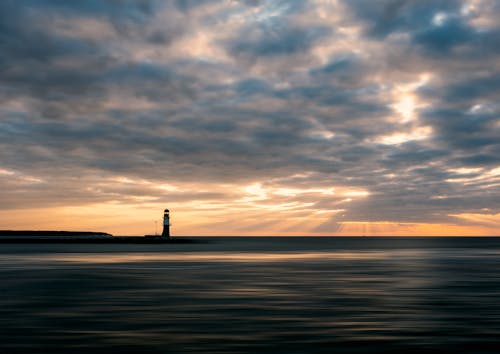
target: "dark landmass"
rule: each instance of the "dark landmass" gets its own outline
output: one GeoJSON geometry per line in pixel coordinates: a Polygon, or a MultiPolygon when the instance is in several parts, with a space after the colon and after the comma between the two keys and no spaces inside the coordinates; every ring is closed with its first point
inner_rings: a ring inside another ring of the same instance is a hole
{"type": "Polygon", "coordinates": [[[98,232],[76,231],[45,231],[23,230],[0,230],[0,236],[3,237],[97,237],[113,237],[111,234],[103,232],[98,232]]]}
{"type": "Polygon", "coordinates": [[[69,231],[48,231],[26,230],[0,230],[0,243],[91,243],[130,243],[141,244],[164,243],[190,243],[194,241],[187,239],[181,239],[169,237],[163,237],[158,235],[136,236],[114,236],[108,233],[103,232],[69,231]]]}

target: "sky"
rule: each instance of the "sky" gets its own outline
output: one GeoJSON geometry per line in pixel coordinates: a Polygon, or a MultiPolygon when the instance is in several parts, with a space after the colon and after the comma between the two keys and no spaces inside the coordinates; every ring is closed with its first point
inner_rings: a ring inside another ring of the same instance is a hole
{"type": "Polygon", "coordinates": [[[138,235],[161,232],[162,209],[171,209],[173,235],[500,235],[500,2],[495,0],[212,0],[1,0],[0,7],[0,229],[51,229],[103,231],[119,235],[138,235]]]}

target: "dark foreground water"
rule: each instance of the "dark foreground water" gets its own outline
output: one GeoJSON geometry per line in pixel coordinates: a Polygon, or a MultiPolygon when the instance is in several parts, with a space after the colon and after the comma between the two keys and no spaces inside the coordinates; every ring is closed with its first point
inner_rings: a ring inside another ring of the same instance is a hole
{"type": "Polygon", "coordinates": [[[449,352],[500,353],[500,238],[305,238],[202,238],[205,242],[190,244],[140,245],[78,245],[58,244],[24,245],[0,244],[0,353],[190,353],[281,353],[420,352],[433,349],[449,352]]]}

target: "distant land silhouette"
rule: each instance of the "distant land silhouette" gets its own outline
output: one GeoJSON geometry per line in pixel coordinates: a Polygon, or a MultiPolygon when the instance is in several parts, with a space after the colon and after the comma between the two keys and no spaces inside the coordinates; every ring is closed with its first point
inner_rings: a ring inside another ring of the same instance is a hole
{"type": "Polygon", "coordinates": [[[0,236],[5,237],[67,237],[113,237],[111,234],[103,232],[74,231],[50,231],[28,230],[0,230],[0,236]]]}
{"type": "Polygon", "coordinates": [[[27,230],[0,230],[0,243],[188,243],[193,241],[186,239],[181,239],[166,237],[159,235],[131,236],[114,236],[108,233],[102,232],[75,231],[27,230]]]}

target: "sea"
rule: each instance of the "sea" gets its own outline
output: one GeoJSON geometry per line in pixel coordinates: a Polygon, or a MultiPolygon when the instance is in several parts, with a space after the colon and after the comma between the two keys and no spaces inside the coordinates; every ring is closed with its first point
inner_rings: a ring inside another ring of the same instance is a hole
{"type": "Polygon", "coordinates": [[[192,243],[165,244],[0,244],[0,353],[94,353],[298,353],[419,353],[435,350],[445,353],[500,353],[500,238],[425,237],[191,237],[192,243]]]}

